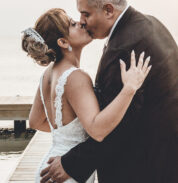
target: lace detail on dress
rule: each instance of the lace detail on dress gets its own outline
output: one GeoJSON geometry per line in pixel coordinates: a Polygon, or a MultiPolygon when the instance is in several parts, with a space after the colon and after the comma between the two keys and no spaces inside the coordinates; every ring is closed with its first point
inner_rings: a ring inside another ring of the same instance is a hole
{"type": "MultiPolygon", "coordinates": [[[[64,92],[64,87],[67,81],[68,76],[74,71],[78,69],[78,68],[73,67],[67,70],[58,78],[56,86],[56,93],[55,104],[54,104],[56,108],[56,116],[55,121],[58,127],[57,129],[54,129],[49,120],[47,110],[45,104],[42,89],[43,74],[40,81],[40,93],[46,116],[50,126],[52,134],[52,145],[48,152],[44,157],[40,164],[36,174],[36,178],[35,183],[40,183],[40,178],[41,180],[40,173],[41,171],[48,166],[48,161],[50,157],[61,156],[68,152],[70,150],[78,144],[84,142],[88,137],[88,136],[78,118],[76,118],[68,124],[63,126],[62,121],[62,96],[64,92]]],[[[94,183],[94,173],[87,181],[86,183],[94,183]]],[[[78,183],[73,179],[71,178],[64,182],[67,183],[78,183]]]]}
{"type": "Polygon", "coordinates": [[[64,91],[64,87],[67,81],[68,76],[74,71],[79,69],[77,68],[73,67],[67,70],[59,77],[56,87],[56,94],[55,103],[56,113],[56,117],[55,121],[58,127],[63,126],[62,121],[62,98],[64,91]]]}

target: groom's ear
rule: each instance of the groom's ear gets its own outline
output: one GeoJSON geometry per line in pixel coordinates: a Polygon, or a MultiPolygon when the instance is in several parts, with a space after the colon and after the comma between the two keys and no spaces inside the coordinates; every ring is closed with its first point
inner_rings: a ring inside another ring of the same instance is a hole
{"type": "Polygon", "coordinates": [[[112,4],[106,4],[103,6],[103,10],[105,14],[108,18],[112,18],[114,15],[114,8],[112,4]]]}
{"type": "Polygon", "coordinates": [[[67,49],[69,46],[69,42],[64,38],[59,38],[57,41],[58,46],[59,46],[64,49],[67,49]]]}

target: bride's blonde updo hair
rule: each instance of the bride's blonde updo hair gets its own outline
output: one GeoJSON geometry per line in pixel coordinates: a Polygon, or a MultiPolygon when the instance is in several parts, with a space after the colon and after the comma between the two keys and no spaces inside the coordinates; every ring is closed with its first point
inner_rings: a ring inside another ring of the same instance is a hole
{"type": "Polygon", "coordinates": [[[26,53],[27,51],[28,55],[32,57],[39,65],[46,66],[50,64],[50,62],[59,62],[63,57],[63,55],[60,47],[58,46],[57,41],[60,38],[67,37],[69,34],[69,19],[65,11],[59,8],[54,8],[56,9],[51,9],[41,16],[37,21],[35,25],[34,30],[44,39],[44,43],[41,42],[36,40],[31,36],[25,34],[22,38],[22,48],[26,53]]]}

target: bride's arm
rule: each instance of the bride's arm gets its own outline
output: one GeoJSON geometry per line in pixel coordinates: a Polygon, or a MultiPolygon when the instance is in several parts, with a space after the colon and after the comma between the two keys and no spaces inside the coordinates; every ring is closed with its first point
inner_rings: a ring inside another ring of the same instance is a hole
{"type": "Polygon", "coordinates": [[[135,55],[136,54],[132,53],[131,66],[127,72],[125,69],[125,63],[121,62],[121,73],[124,86],[121,91],[117,96],[105,109],[100,112],[99,105],[93,90],[92,82],[89,76],[85,73],[79,70],[74,72],[69,76],[65,90],[67,98],[83,126],[89,135],[96,140],[100,142],[120,123],[128,108],[133,98],[136,91],[142,84],[147,75],[152,67],[148,67],[149,58],[145,61],[143,69],[143,60],[144,54],[141,55],[137,66],[136,67],[135,55]]]}
{"type": "Polygon", "coordinates": [[[34,101],[29,115],[29,124],[30,128],[36,129],[42,131],[46,132],[50,132],[50,129],[49,124],[46,117],[40,95],[40,91],[39,87],[38,87],[34,101]]]}

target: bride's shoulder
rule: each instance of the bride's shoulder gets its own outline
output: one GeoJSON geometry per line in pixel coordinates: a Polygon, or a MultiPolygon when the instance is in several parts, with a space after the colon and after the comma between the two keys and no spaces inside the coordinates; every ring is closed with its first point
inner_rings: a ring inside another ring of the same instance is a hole
{"type": "Polygon", "coordinates": [[[68,79],[67,83],[72,86],[74,87],[75,86],[86,84],[91,84],[92,82],[91,78],[88,73],[81,69],[77,69],[73,71],[68,78],[68,79]]]}
{"type": "Polygon", "coordinates": [[[54,64],[51,64],[43,71],[42,76],[46,75],[44,76],[49,77],[51,69],[52,69],[53,65],[54,64]]]}

